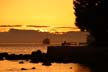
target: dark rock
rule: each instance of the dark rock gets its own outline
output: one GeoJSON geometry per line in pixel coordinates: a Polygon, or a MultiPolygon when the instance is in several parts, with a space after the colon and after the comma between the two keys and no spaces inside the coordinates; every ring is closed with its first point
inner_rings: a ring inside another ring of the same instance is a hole
{"type": "Polygon", "coordinates": [[[21,61],[20,60],[19,64],[23,64],[25,62],[21,61]]]}
{"type": "Polygon", "coordinates": [[[32,69],[37,69],[34,67],[32,67],[32,69]]]}
{"type": "Polygon", "coordinates": [[[25,68],[21,68],[21,70],[28,70],[25,68]]]}
{"type": "Polygon", "coordinates": [[[22,55],[20,54],[21,59],[24,60],[28,60],[32,57],[31,56],[30,54],[26,54],[22,55]]]}
{"type": "Polygon", "coordinates": [[[41,65],[50,66],[53,64],[46,62],[41,65]]]}
{"type": "Polygon", "coordinates": [[[0,60],[4,60],[8,55],[8,53],[6,52],[2,52],[4,53],[0,53],[0,60]]]}
{"type": "Polygon", "coordinates": [[[69,68],[72,69],[72,67],[69,68]]]}
{"type": "Polygon", "coordinates": [[[42,62],[43,57],[43,53],[39,50],[35,51],[33,51],[31,55],[31,61],[29,62],[34,63],[42,62]]]}
{"type": "Polygon", "coordinates": [[[6,59],[9,60],[19,60],[19,56],[15,54],[11,54],[7,56],[6,59]]]}

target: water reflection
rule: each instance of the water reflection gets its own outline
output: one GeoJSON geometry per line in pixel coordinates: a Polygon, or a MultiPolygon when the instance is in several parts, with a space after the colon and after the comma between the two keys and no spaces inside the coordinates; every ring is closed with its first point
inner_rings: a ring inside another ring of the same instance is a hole
{"type": "Polygon", "coordinates": [[[0,52],[3,53],[1,52],[6,52],[10,54],[14,53],[17,54],[31,54],[31,52],[35,51],[40,50],[45,53],[47,52],[47,46],[45,45],[37,45],[35,46],[0,46],[0,52]]]}
{"type": "Polygon", "coordinates": [[[2,60],[4,61],[0,61],[0,72],[90,72],[90,69],[84,66],[78,65],[80,64],[68,63],[65,64],[61,63],[52,63],[52,65],[50,66],[43,66],[42,63],[29,63],[28,61],[24,61],[24,63],[23,64],[19,64],[19,61],[14,61],[2,60]],[[25,70],[21,70],[21,68],[25,68],[25,70]],[[31,69],[34,67],[36,69],[31,69]]]}

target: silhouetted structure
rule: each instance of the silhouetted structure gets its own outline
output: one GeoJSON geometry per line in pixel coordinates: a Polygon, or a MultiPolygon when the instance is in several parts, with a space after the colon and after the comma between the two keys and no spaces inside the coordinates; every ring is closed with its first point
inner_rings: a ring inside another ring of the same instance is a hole
{"type": "Polygon", "coordinates": [[[47,53],[47,55],[51,58],[52,62],[57,62],[61,63],[59,62],[66,63],[72,63],[73,62],[82,63],[86,65],[89,63],[89,64],[93,62],[94,63],[96,59],[95,58],[94,54],[94,50],[86,47],[87,46],[48,46],[47,53]]]}
{"type": "Polygon", "coordinates": [[[49,38],[45,38],[43,41],[43,44],[50,44],[50,39],[49,38]]]}
{"type": "MultiPolygon", "coordinates": [[[[81,45],[77,43],[79,42],[70,42],[64,41],[64,42],[60,44],[63,46],[76,46],[81,45]]],[[[80,41],[79,43],[81,43],[80,41]]],[[[84,45],[84,44],[83,43],[83,45],[84,45]]]]}
{"type": "Polygon", "coordinates": [[[64,41],[62,44],[62,46],[71,45],[71,43],[64,41]]]}

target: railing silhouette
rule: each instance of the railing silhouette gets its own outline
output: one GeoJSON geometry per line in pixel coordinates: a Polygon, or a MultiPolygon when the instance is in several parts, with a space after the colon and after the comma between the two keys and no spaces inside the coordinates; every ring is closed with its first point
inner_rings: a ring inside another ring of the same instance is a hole
{"type": "Polygon", "coordinates": [[[68,45],[73,46],[87,46],[87,43],[85,42],[67,42],[65,41],[60,45],[65,46],[70,46],[68,45]]]}

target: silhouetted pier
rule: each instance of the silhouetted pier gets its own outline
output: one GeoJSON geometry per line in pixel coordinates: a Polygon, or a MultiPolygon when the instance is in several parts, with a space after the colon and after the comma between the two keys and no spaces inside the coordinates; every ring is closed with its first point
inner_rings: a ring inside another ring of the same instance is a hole
{"type": "Polygon", "coordinates": [[[94,61],[94,57],[93,59],[94,54],[94,50],[90,48],[88,48],[85,46],[49,46],[47,51],[47,55],[51,57],[58,58],[62,58],[60,57],[65,58],[67,58],[69,60],[73,61],[73,60],[77,62],[83,61],[84,62],[90,62],[94,61]]]}

